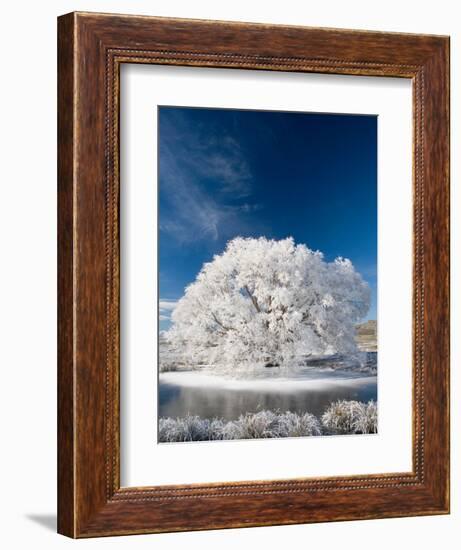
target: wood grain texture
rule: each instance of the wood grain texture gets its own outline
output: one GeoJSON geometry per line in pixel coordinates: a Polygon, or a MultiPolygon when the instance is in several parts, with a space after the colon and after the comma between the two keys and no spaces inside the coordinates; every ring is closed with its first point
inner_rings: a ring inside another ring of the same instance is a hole
{"type": "Polygon", "coordinates": [[[58,530],[71,536],[75,535],[74,524],[75,511],[74,504],[74,482],[75,464],[73,455],[74,443],[74,389],[73,370],[74,366],[73,349],[73,307],[74,303],[73,272],[74,265],[73,260],[74,245],[73,232],[73,195],[74,123],[73,119],[74,85],[73,57],[74,53],[74,33],[73,16],[58,20],[58,136],[59,151],[57,171],[58,179],[58,337],[58,438],[57,446],[58,454],[58,530]]]}
{"type": "Polygon", "coordinates": [[[128,16],[76,13],[59,17],[59,109],[58,126],[59,148],[58,178],[59,202],[59,380],[58,443],[59,474],[58,532],[73,537],[203,529],[447,513],[449,509],[449,84],[449,40],[445,37],[128,16]],[[414,95],[414,230],[413,471],[392,474],[316,479],[312,478],[160,487],[120,488],[119,475],[119,154],[119,67],[125,62],[399,77],[412,78],[414,95]]]}

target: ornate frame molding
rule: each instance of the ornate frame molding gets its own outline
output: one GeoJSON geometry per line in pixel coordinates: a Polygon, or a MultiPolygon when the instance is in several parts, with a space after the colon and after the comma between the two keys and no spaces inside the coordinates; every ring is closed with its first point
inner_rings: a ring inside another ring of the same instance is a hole
{"type": "Polygon", "coordinates": [[[74,537],[382,517],[448,513],[449,431],[449,304],[449,196],[448,39],[444,37],[125,16],[75,13],[59,18],[59,153],[58,176],[59,206],[59,532],[74,537]],[[119,76],[121,63],[166,64],[412,78],[413,84],[414,132],[413,405],[413,471],[381,475],[138,488],[120,488],[119,461],[119,76]]]}

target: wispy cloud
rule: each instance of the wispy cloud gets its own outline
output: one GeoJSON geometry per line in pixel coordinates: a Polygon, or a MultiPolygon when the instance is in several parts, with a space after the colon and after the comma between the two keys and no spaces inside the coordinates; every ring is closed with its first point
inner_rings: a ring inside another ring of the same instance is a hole
{"type": "Polygon", "coordinates": [[[160,311],[171,311],[175,309],[177,305],[178,301],[176,300],[170,300],[160,299],[159,302],[159,307],[160,311]]]}
{"type": "Polygon", "coordinates": [[[240,145],[234,138],[224,135],[220,135],[219,137],[207,135],[193,136],[201,142],[194,147],[190,148],[188,159],[190,163],[195,169],[200,176],[214,181],[217,191],[221,193],[228,194],[238,198],[249,196],[251,193],[251,181],[252,177],[250,168],[240,145]]]}
{"type": "Polygon", "coordinates": [[[159,303],[159,321],[170,322],[171,320],[171,315],[178,303],[178,300],[164,299],[160,298],[159,303]]]}
{"type": "Polygon", "coordinates": [[[221,237],[226,238],[246,223],[245,216],[259,207],[251,203],[252,181],[251,169],[239,144],[231,135],[224,135],[215,129],[201,125],[192,126],[178,111],[168,111],[168,116],[161,117],[160,132],[160,230],[169,234],[180,242],[184,243],[207,239],[215,241],[221,237]],[[214,190],[211,195],[210,188],[214,190]]]}

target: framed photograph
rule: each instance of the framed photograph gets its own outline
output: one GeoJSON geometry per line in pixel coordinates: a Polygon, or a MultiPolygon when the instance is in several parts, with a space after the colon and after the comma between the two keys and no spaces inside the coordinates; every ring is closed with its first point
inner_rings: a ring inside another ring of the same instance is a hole
{"type": "Polygon", "coordinates": [[[449,513],[449,37],[71,12],[58,19],[58,262],[59,266],[58,391],[58,531],[71,538],[449,513]]]}

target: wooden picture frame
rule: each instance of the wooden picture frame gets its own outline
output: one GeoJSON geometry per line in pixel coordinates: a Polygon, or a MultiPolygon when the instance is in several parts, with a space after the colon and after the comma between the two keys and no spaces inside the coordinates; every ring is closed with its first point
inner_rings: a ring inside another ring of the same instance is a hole
{"type": "Polygon", "coordinates": [[[58,532],[71,537],[84,537],[422,515],[449,513],[449,37],[114,15],[72,13],[58,18],[58,142],[59,150],[58,173],[58,309],[58,532]],[[329,478],[310,478],[180,486],[120,487],[119,350],[119,71],[121,63],[139,63],[359,75],[405,77],[413,80],[414,131],[413,388],[413,471],[329,478]]]}

